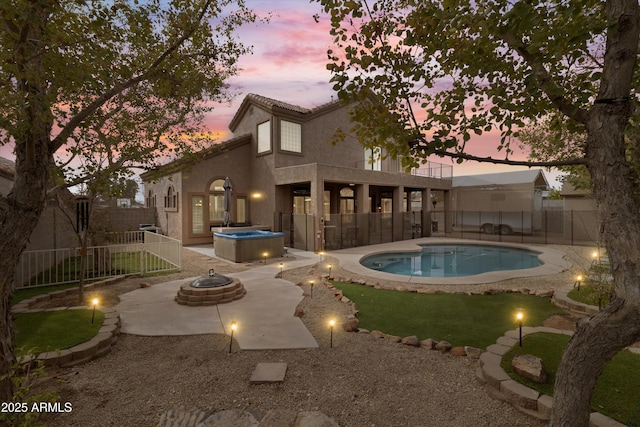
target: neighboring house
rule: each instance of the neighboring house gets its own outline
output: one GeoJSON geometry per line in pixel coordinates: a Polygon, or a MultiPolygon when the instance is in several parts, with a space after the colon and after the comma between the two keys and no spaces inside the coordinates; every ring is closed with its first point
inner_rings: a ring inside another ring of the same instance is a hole
{"type": "MultiPolygon", "coordinates": [[[[379,150],[366,150],[352,137],[334,146],[329,143],[337,127],[347,131],[350,126],[347,108],[337,101],[309,109],[257,95],[247,95],[229,125],[234,137],[195,154],[195,162],[192,157],[178,160],[142,175],[147,205],[157,209],[158,224],[167,235],[183,240],[183,244],[211,243],[211,230],[223,225],[223,182],[228,176],[232,187],[231,222],[235,225],[248,225],[287,232],[286,244],[311,250],[330,248],[338,233],[350,239],[350,246],[371,243],[370,235],[378,222],[368,222],[369,215],[384,215],[383,220],[389,223],[393,240],[399,240],[406,236],[405,217],[395,214],[411,212],[412,200],[420,199],[422,208],[420,222],[429,221],[431,191],[440,190],[444,195],[446,206],[450,201],[451,180],[404,173],[398,160],[382,159],[379,150]]],[[[420,235],[429,235],[430,227],[421,227],[420,235]]]]}
{"type": "Polygon", "coordinates": [[[526,170],[520,171],[453,177],[453,197],[452,208],[455,212],[453,228],[466,231],[479,230],[488,234],[532,233],[542,228],[542,207],[543,193],[550,188],[542,170],[526,170]]]}

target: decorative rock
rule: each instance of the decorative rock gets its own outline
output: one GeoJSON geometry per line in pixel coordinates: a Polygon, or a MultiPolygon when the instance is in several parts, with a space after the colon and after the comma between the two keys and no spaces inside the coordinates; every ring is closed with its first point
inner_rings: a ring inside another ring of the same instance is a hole
{"type": "Polygon", "coordinates": [[[396,285],[394,288],[394,290],[402,292],[405,292],[409,289],[405,286],[401,285],[396,285]]]}
{"type": "Polygon", "coordinates": [[[456,347],[452,347],[450,351],[450,352],[452,356],[461,357],[466,357],[466,352],[464,347],[458,346],[456,347]]]}
{"type": "Polygon", "coordinates": [[[301,308],[297,308],[294,313],[294,317],[302,317],[304,314],[304,310],[301,308]]]}
{"type": "Polygon", "coordinates": [[[547,373],[541,358],[532,355],[526,354],[524,355],[517,355],[512,360],[512,366],[518,374],[537,383],[545,383],[547,379],[547,373]]]}
{"type": "Polygon", "coordinates": [[[468,357],[472,359],[479,359],[482,354],[484,350],[478,348],[467,346],[465,346],[464,349],[467,356],[468,357]]]}
{"type": "Polygon", "coordinates": [[[421,347],[431,350],[435,349],[437,342],[430,338],[422,341],[421,342],[421,347]]]}
{"type": "Polygon", "coordinates": [[[152,286],[148,283],[141,283],[140,286],[140,288],[148,288],[152,286]]]}
{"type": "Polygon", "coordinates": [[[401,337],[392,335],[385,335],[385,339],[387,339],[394,343],[401,343],[402,339],[401,337]]]}
{"type": "Polygon", "coordinates": [[[538,290],[535,295],[539,297],[551,298],[554,294],[554,291],[552,290],[538,290]]]}
{"type": "Polygon", "coordinates": [[[373,330],[372,332],[371,330],[371,335],[376,338],[385,338],[385,334],[382,332],[378,330],[373,330]]]}
{"type": "Polygon", "coordinates": [[[358,332],[359,320],[354,318],[353,319],[349,319],[343,323],[342,327],[345,332],[358,332]]]}
{"type": "Polygon", "coordinates": [[[452,347],[450,343],[446,341],[441,341],[436,344],[435,349],[441,352],[441,353],[445,353],[451,350],[451,346],[452,347]]]}
{"type": "Polygon", "coordinates": [[[293,425],[295,427],[339,427],[339,425],[332,419],[328,417],[321,412],[317,411],[303,411],[298,413],[293,425]]]}
{"type": "Polygon", "coordinates": [[[417,336],[410,336],[402,338],[401,342],[403,344],[411,346],[418,347],[420,346],[420,342],[417,336]]]}

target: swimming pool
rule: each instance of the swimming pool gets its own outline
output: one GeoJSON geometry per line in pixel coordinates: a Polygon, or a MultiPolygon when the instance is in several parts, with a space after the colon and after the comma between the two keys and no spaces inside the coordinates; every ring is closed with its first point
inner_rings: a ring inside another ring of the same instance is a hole
{"type": "Polygon", "coordinates": [[[393,252],[374,254],[361,259],[360,264],[367,268],[393,274],[409,276],[434,277],[456,277],[476,275],[489,272],[511,270],[519,270],[537,267],[543,264],[539,258],[540,252],[519,248],[504,246],[465,244],[437,244],[433,245],[420,245],[423,249],[418,252],[393,252]]]}

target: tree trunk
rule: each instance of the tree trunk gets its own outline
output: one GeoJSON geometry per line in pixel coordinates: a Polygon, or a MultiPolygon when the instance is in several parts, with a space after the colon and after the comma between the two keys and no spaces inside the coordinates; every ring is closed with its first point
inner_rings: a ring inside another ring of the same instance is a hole
{"type": "Polygon", "coordinates": [[[626,159],[625,131],[633,111],[629,101],[632,77],[637,55],[639,33],[638,0],[612,0],[607,3],[607,14],[616,25],[609,25],[605,63],[598,101],[590,111],[587,126],[587,164],[593,183],[593,190],[601,223],[599,231],[606,247],[615,284],[611,303],[597,314],[581,321],[564,354],[557,372],[554,394],[554,403],[551,426],[588,426],[594,387],[604,368],[614,355],[626,347],[640,340],[640,192],[638,176],[626,159]]]}

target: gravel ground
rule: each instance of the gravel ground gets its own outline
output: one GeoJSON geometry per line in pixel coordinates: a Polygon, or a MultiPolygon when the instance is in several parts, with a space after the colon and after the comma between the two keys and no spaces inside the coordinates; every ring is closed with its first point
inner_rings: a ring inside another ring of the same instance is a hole
{"type": "MultiPolygon", "coordinates": [[[[71,402],[74,411],[65,414],[47,415],[43,420],[50,426],[151,426],[157,423],[163,413],[174,407],[196,408],[211,413],[227,409],[320,411],[333,418],[342,426],[541,426],[545,424],[490,396],[475,376],[476,361],[394,343],[363,333],[345,333],[338,326],[334,331],[333,348],[329,347],[328,318],[345,318],[349,313],[348,306],[335,300],[332,292],[324,286],[315,285],[313,298],[306,297],[300,305],[304,312],[302,319],[319,344],[320,349],[276,351],[240,351],[235,344],[229,355],[229,338],[221,335],[206,335],[171,337],[145,337],[122,334],[110,354],[82,366],[54,371],[41,387],[58,390],[62,402],[71,402]],[[284,362],[289,364],[285,380],[282,384],[251,385],[249,379],[258,362],[284,362]]],[[[97,291],[107,306],[117,303],[117,295],[137,288],[143,283],[154,284],[178,278],[203,275],[210,267],[223,274],[250,268],[251,264],[230,264],[184,249],[183,254],[183,271],[168,276],[130,279],[97,291]]],[[[571,271],[559,275],[502,282],[489,287],[545,289],[571,281],[571,271]]],[[[308,292],[308,280],[318,275],[315,266],[284,272],[284,279],[301,284],[308,292]]],[[[588,260],[581,248],[562,247],[570,260],[581,263],[588,260]]],[[[336,275],[349,276],[347,272],[334,267],[336,275]]]]}

